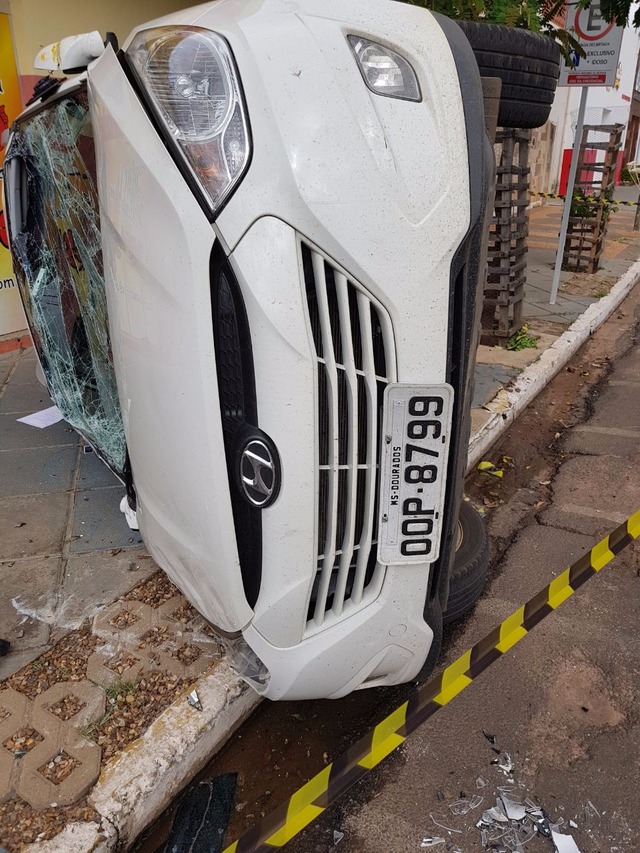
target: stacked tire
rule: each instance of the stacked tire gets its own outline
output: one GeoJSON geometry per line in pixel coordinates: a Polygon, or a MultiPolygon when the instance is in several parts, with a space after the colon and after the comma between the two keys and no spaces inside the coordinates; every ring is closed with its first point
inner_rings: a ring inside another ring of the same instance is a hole
{"type": "Polygon", "coordinates": [[[555,94],[560,71],[560,51],[552,37],[527,30],[495,24],[458,20],[458,24],[471,44],[482,77],[499,77],[503,83],[498,118],[498,126],[506,128],[535,128],[544,125],[548,119],[555,94]]]}

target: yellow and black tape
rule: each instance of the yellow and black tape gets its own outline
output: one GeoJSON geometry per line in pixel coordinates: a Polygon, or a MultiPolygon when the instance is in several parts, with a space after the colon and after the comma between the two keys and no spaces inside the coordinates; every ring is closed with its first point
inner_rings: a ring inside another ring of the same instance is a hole
{"type": "MultiPolygon", "coordinates": [[[[558,199],[566,200],[566,196],[565,195],[550,193],[535,192],[531,191],[529,195],[543,198],[558,199]]],[[[619,206],[638,206],[639,202],[637,201],[624,201],[612,199],[610,202],[612,205],[619,206]]]]}
{"type": "Polygon", "coordinates": [[[415,690],[406,701],[350,748],[299,789],[285,802],[225,849],[224,853],[261,853],[282,847],[320,815],[344,793],[399,746],[418,727],[451,701],[488,667],[514,646],[543,619],[553,612],[583,584],[613,560],[616,555],[640,536],[640,509],[549,584],[442,672],[415,690]]]}

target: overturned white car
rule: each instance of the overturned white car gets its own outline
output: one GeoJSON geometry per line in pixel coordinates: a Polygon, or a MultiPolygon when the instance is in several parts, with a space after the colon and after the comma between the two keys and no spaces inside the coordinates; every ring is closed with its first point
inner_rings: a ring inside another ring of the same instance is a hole
{"type": "MultiPolygon", "coordinates": [[[[471,49],[457,24],[422,9],[388,0],[263,0],[222,0],[169,16],[135,30],[122,51],[111,37],[83,72],[63,82],[49,77],[13,129],[5,166],[5,192],[13,257],[29,324],[51,395],[70,422],[122,479],[150,554],[224,638],[242,675],[269,698],[339,697],[357,688],[401,683],[429,670],[437,659],[456,548],[461,566],[487,561],[481,520],[462,501],[476,328],[475,319],[486,198],[493,158],[484,127],[480,77],[471,49]]],[[[466,586],[464,604],[468,609],[480,588],[466,586]]]]}

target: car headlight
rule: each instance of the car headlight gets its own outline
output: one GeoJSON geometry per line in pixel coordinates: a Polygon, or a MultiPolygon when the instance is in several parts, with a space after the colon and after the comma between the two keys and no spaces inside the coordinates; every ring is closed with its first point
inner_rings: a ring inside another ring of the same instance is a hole
{"type": "Polygon", "coordinates": [[[185,27],[161,27],[143,30],[135,36],[127,50],[127,57],[146,96],[173,143],[202,188],[213,213],[220,207],[242,176],[250,157],[249,126],[234,60],[226,41],[216,33],[201,28],[185,27]]]}
{"type": "Polygon", "coordinates": [[[391,49],[362,37],[348,34],[347,38],[365,83],[370,90],[379,95],[418,102],[422,100],[419,84],[414,70],[408,61],[391,49]]]}

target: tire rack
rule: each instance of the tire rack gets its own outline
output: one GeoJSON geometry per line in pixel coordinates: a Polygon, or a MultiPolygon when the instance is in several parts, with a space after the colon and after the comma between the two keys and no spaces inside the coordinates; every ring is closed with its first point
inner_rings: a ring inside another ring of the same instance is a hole
{"type": "Polygon", "coordinates": [[[501,146],[500,157],[496,172],[496,184],[493,219],[489,236],[487,277],[485,283],[482,316],[482,344],[504,343],[522,324],[522,303],[526,278],[526,263],[530,192],[528,156],[531,130],[499,129],[496,134],[496,143],[501,146]]]}
{"type": "Polygon", "coordinates": [[[600,259],[604,246],[608,220],[606,202],[613,187],[617,160],[617,152],[621,149],[624,125],[620,124],[611,125],[584,125],[580,148],[575,187],[583,190],[585,194],[594,200],[594,215],[588,217],[570,216],[564,248],[562,269],[569,271],[594,273],[599,269],[600,259]],[[608,140],[602,142],[596,141],[599,136],[608,135],[608,140]],[[604,152],[603,159],[598,160],[599,152],[604,152]]]}

